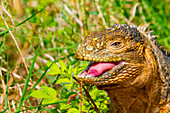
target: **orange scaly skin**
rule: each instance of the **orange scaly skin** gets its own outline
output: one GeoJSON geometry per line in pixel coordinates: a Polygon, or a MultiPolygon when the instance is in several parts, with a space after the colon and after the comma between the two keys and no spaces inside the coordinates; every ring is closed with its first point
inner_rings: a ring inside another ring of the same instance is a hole
{"type": "Polygon", "coordinates": [[[151,32],[146,32],[146,27],[138,27],[130,25],[116,24],[109,28],[102,31],[96,31],[89,34],[79,47],[75,55],[75,58],[80,60],[96,62],[115,62],[113,63],[119,62],[115,67],[102,73],[102,75],[95,77],[81,77],[77,78],[85,84],[90,85],[95,85],[101,90],[105,90],[108,94],[112,101],[110,111],[113,113],[157,113],[170,112],[170,58],[161,51],[156,45],[154,40],[155,36],[151,36],[151,32]]]}

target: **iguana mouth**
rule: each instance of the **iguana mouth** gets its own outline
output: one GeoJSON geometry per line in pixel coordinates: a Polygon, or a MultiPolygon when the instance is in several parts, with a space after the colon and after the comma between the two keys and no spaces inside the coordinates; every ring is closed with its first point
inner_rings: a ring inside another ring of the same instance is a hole
{"type": "Polygon", "coordinates": [[[133,80],[136,76],[137,75],[142,71],[139,69],[143,67],[143,64],[131,64],[125,61],[117,61],[115,62],[91,62],[84,71],[77,76],[79,80],[83,82],[84,84],[89,85],[104,86],[108,87],[107,86],[118,84],[121,84],[125,82],[127,82],[133,80]]]}
{"type": "Polygon", "coordinates": [[[89,63],[89,64],[85,70],[76,77],[83,78],[87,78],[98,77],[102,76],[102,74],[108,71],[121,64],[123,62],[121,61],[117,62],[109,62],[107,63],[103,62],[105,63],[99,62],[93,62],[89,63]]]}

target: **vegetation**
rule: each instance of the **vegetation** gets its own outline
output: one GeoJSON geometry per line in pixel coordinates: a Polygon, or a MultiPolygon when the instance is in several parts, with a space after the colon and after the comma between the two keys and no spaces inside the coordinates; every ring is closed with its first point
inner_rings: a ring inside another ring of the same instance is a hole
{"type": "Polygon", "coordinates": [[[166,50],[170,50],[170,12],[169,14],[170,9],[168,0],[154,0],[150,1],[146,0],[88,0],[41,0],[1,0],[0,11],[1,16],[0,17],[0,112],[39,112],[41,111],[53,113],[79,113],[82,111],[91,113],[100,111],[102,113],[106,113],[109,109],[108,105],[110,101],[108,95],[103,91],[99,90],[95,87],[85,86],[90,96],[85,92],[82,85],[72,78],[85,69],[89,62],[78,61],[74,58],[74,54],[79,44],[90,31],[101,30],[110,26],[116,23],[141,25],[150,24],[149,30],[154,30],[153,34],[158,36],[158,44],[164,46],[166,50]],[[93,98],[92,102],[89,98],[93,98]],[[93,101],[97,107],[94,106],[93,101]]]}

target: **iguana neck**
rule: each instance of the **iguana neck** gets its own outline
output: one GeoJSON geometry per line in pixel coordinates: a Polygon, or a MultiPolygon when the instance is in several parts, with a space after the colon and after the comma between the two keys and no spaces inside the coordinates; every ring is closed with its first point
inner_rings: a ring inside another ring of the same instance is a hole
{"type": "Polygon", "coordinates": [[[155,112],[159,110],[158,108],[160,97],[160,91],[161,87],[159,87],[160,85],[160,80],[158,79],[152,82],[155,83],[151,85],[147,85],[141,88],[130,87],[126,88],[119,88],[107,90],[105,90],[108,94],[112,101],[111,105],[111,109],[110,111],[114,113],[150,113],[155,112]],[[148,86],[152,86],[153,87],[148,87],[148,86]]]}

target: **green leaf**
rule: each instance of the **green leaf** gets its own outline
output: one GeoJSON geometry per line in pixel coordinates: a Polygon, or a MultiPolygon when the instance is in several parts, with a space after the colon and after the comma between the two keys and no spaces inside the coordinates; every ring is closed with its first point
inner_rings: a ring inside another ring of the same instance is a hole
{"type": "Polygon", "coordinates": [[[67,113],[80,113],[78,109],[74,108],[70,108],[67,113]]]}
{"type": "Polygon", "coordinates": [[[51,70],[46,73],[49,75],[53,75],[60,74],[58,72],[54,70],[51,70]]]}
{"type": "MultiPolygon", "coordinates": [[[[82,106],[82,111],[85,111],[83,112],[88,113],[89,108],[87,106],[83,105],[82,106]]],[[[86,102],[89,104],[87,101],[86,102]]],[[[84,102],[83,101],[83,103],[84,103],[84,102]]]]}
{"type": "Polygon", "coordinates": [[[41,87],[50,97],[55,98],[56,98],[57,94],[56,90],[50,87],[45,86],[41,86],[41,87]]]}
{"type": "Polygon", "coordinates": [[[95,87],[92,91],[91,89],[90,95],[94,95],[98,93],[100,91],[96,88],[95,87]]]}
{"type": "Polygon", "coordinates": [[[77,75],[78,73],[78,67],[75,67],[73,73],[74,71],[74,75],[77,75]]]}
{"type": "Polygon", "coordinates": [[[72,82],[67,78],[60,78],[56,83],[56,84],[60,84],[65,86],[67,89],[68,90],[70,90],[72,86],[72,82]]]}
{"type": "Polygon", "coordinates": [[[64,70],[67,70],[66,64],[61,60],[59,60],[59,62],[61,69],[62,73],[64,70]]]}
{"type": "Polygon", "coordinates": [[[53,103],[59,100],[56,98],[44,98],[42,104],[48,104],[53,103]]]}
{"type": "Polygon", "coordinates": [[[69,108],[71,105],[67,104],[60,103],[60,110],[64,110],[69,108]]]}
{"type": "Polygon", "coordinates": [[[30,95],[38,99],[39,98],[48,98],[50,97],[46,94],[47,93],[41,90],[36,90],[34,91],[30,94],[30,95]]]}
{"type": "Polygon", "coordinates": [[[53,63],[53,62],[47,62],[47,66],[49,67],[52,64],[52,66],[50,67],[51,70],[53,70],[59,73],[62,71],[60,70],[59,66],[56,63],[53,63]],[[53,64],[52,63],[53,63],[53,64]]]}
{"type": "Polygon", "coordinates": [[[51,109],[47,112],[52,113],[60,113],[62,112],[58,112],[57,109],[51,109]]]}
{"type": "Polygon", "coordinates": [[[67,74],[68,72],[67,76],[72,77],[72,66],[70,64],[69,67],[67,74]]]}

